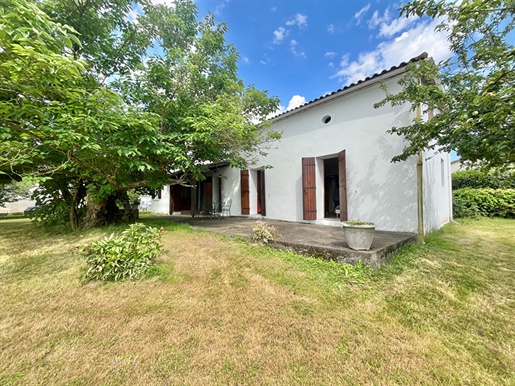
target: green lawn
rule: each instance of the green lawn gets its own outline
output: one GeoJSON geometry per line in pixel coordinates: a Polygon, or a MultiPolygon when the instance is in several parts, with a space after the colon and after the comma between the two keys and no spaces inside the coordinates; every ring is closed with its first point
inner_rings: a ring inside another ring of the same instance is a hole
{"type": "Polygon", "coordinates": [[[463,220],[462,225],[450,224],[427,238],[427,245],[410,245],[385,268],[379,271],[324,262],[270,249],[167,223],[164,238],[165,249],[154,277],[136,283],[80,285],[81,259],[70,252],[70,248],[92,241],[121,228],[87,231],[70,234],[45,231],[22,219],[0,221],[0,385],[290,385],[414,385],[515,385],[515,221],[502,219],[463,220]]]}

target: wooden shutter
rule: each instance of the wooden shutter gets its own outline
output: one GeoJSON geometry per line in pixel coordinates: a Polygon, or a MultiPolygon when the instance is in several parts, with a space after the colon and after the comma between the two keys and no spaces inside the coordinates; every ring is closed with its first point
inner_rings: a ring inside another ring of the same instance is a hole
{"type": "Polygon", "coordinates": [[[303,198],[303,220],[317,220],[316,199],[316,165],[315,158],[311,157],[312,158],[302,158],[302,176],[303,198]]]}
{"type": "Polygon", "coordinates": [[[206,208],[211,208],[212,203],[213,199],[213,194],[212,177],[207,177],[204,183],[204,197],[206,205],[207,205],[206,208]]]}
{"type": "Polygon", "coordinates": [[[241,214],[248,215],[250,214],[250,199],[249,178],[249,171],[247,170],[241,170],[241,214]]]}
{"type": "Polygon", "coordinates": [[[340,221],[347,221],[348,219],[347,197],[346,174],[346,151],[344,150],[338,153],[338,157],[339,184],[340,208],[340,221]]]}
{"type": "Polygon", "coordinates": [[[191,214],[193,218],[197,213],[198,211],[198,192],[199,186],[197,181],[195,181],[194,186],[191,191],[191,214]]]}

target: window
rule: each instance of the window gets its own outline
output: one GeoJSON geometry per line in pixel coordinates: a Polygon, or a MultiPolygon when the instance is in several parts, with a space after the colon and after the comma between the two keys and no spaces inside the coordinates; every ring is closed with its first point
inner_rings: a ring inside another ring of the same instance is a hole
{"type": "Polygon", "coordinates": [[[445,160],[441,159],[441,164],[440,162],[441,168],[441,186],[444,187],[445,185],[445,166],[444,161],[445,160]]]}

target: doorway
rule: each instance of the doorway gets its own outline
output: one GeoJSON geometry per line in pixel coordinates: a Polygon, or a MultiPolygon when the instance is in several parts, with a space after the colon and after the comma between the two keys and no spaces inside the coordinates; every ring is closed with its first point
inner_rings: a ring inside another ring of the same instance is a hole
{"type": "Polygon", "coordinates": [[[257,213],[263,215],[261,216],[266,216],[266,211],[265,188],[265,171],[263,170],[257,170],[257,185],[256,183],[257,191],[257,213]]]}
{"type": "Polygon", "coordinates": [[[324,160],[324,208],[325,218],[337,218],[339,217],[335,209],[339,209],[340,204],[339,191],[339,182],[338,159],[337,157],[324,160]]]}
{"type": "Polygon", "coordinates": [[[170,186],[170,193],[169,214],[173,214],[175,212],[180,212],[187,211],[191,210],[191,188],[178,185],[170,186]]]}

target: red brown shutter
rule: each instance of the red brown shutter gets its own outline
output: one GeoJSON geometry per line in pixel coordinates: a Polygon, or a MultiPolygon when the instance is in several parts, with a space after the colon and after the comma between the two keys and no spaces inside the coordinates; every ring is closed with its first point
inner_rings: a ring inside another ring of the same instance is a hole
{"type": "Polygon", "coordinates": [[[347,195],[346,176],[346,151],[344,150],[338,153],[338,157],[339,184],[340,208],[340,221],[348,221],[347,195]]]}
{"type": "Polygon", "coordinates": [[[207,177],[204,184],[204,196],[206,205],[210,208],[212,204],[213,196],[212,177],[207,177]]]}
{"type": "Polygon", "coordinates": [[[303,198],[303,220],[317,220],[316,199],[316,165],[315,158],[311,157],[312,158],[302,158],[302,176],[303,198]]]}
{"type": "Polygon", "coordinates": [[[249,178],[249,171],[247,170],[241,170],[241,214],[248,215],[250,214],[250,199],[249,178]]]}

